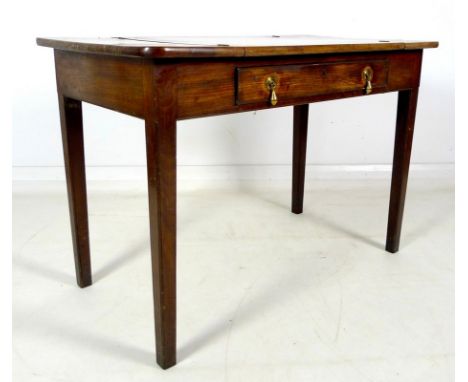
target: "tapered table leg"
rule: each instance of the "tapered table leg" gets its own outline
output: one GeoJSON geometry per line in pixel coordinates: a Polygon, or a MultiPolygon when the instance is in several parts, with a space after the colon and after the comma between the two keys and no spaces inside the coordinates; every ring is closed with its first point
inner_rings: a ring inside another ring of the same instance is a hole
{"type": "Polygon", "coordinates": [[[82,110],[81,101],[76,100],[65,97],[59,93],[59,102],[61,125],[64,159],[68,194],[68,198],[75,263],[77,283],[82,288],[92,284],[89,238],[86,185],[83,132],[82,110]]]}
{"type": "Polygon", "coordinates": [[[160,66],[150,70],[147,81],[151,83],[146,98],[146,105],[147,113],[145,120],[148,184],[151,248],[156,346],[157,362],[164,370],[176,364],[176,113],[175,68],[160,66]]]}
{"type": "Polygon", "coordinates": [[[396,127],[392,175],[387,233],[386,246],[386,250],[392,253],[398,252],[399,248],[400,237],[407,184],[415,120],[418,94],[418,88],[415,89],[400,91],[398,95],[398,103],[396,127]]]}
{"type": "Polygon", "coordinates": [[[298,214],[303,213],[303,202],[305,177],[306,155],[307,142],[308,118],[309,104],[294,106],[293,129],[293,153],[292,176],[292,205],[291,209],[293,213],[298,214]]]}

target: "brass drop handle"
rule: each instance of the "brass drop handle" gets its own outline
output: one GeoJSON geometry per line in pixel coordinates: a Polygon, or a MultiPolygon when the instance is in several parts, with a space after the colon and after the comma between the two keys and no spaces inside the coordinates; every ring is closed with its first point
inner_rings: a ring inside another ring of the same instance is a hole
{"type": "Polygon", "coordinates": [[[275,89],[277,85],[276,81],[271,77],[268,77],[265,82],[265,83],[267,87],[270,91],[270,98],[269,100],[271,105],[274,106],[276,105],[278,100],[277,97],[275,90],[275,89]]]}
{"type": "Polygon", "coordinates": [[[370,94],[372,91],[372,85],[371,81],[373,77],[373,69],[369,66],[368,66],[364,68],[362,72],[362,78],[365,83],[363,90],[365,94],[370,94]]]}

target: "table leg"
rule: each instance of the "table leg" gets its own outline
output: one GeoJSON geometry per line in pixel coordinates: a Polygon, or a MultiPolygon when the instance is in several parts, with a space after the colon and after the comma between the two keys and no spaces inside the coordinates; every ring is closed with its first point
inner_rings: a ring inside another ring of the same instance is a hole
{"type": "Polygon", "coordinates": [[[146,98],[147,104],[147,114],[145,120],[149,206],[153,288],[157,362],[164,370],[176,364],[176,103],[174,75],[174,69],[157,69],[151,75],[156,78],[151,77],[148,81],[154,81],[146,98]]]}
{"type": "Polygon", "coordinates": [[[86,185],[82,112],[81,101],[71,99],[59,94],[59,103],[63,148],[70,215],[77,283],[82,288],[92,284],[89,237],[86,185]]]}
{"type": "Polygon", "coordinates": [[[418,93],[418,88],[415,89],[400,91],[398,95],[398,103],[394,151],[392,177],[387,231],[386,250],[389,252],[394,253],[398,251],[399,247],[401,229],[408,176],[416,112],[418,93]]]}
{"type": "Polygon", "coordinates": [[[291,209],[293,213],[298,214],[303,212],[304,183],[305,179],[306,153],[307,142],[308,120],[309,105],[307,104],[294,106],[293,129],[293,148],[292,181],[292,205],[291,209]]]}

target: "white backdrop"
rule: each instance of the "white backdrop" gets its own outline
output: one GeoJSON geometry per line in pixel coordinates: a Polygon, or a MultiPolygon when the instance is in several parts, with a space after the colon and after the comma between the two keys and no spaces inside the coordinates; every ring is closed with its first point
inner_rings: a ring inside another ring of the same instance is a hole
{"type": "MultiPolygon", "coordinates": [[[[185,35],[235,35],[304,34],[368,38],[439,40],[440,48],[425,50],[412,162],[421,164],[452,163],[454,159],[454,59],[452,39],[452,2],[445,0],[395,0],[388,2],[362,0],[358,2],[339,1],[315,2],[310,1],[266,2],[240,1],[224,3],[220,1],[160,2],[155,1],[109,2],[102,1],[58,2],[46,0],[39,2],[16,2],[17,19],[21,24],[12,54],[14,64],[11,75],[15,78],[13,97],[13,167],[63,166],[52,50],[35,46],[35,36],[185,35]]],[[[184,121],[178,123],[178,164],[185,165],[274,165],[291,163],[292,108],[281,109],[184,121]]],[[[389,164],[392,158],[396,102],[396,93],[313,104],[310,106],[308,164],[389,164]]],[[[87,166],[145,166],[143,121],[85,104],[84,111],[87,166]]]]}

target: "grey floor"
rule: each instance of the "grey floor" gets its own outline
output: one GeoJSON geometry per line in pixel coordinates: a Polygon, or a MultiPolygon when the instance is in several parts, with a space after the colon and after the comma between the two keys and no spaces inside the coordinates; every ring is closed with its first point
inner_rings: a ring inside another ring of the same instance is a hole
{"type": "Polygon", "coordinates": [[[64,182],[19,182],[14,185],[13,260],[13,335],[14,381],[182,381],[186,382],[207,381],[380,381],[437,382],[453,380],[453,329],[454,203],[453,180],[415,179],[409,185],[400,253],[392,255],[384,251],[389,184],[387,180],[318,181],[307,186],[304,215],[294,215],[289,212],[290,189],[288,184],[241,185],[235,189],[221,184],[181,187],[178,196],[178,366],[166,371],[159,370],[154,361],[153,320],[146,189],[144,182],[134,183],[90,182],[89,201],[94,286],[81,290],[75,284],[73,258],[64,182]]]}

